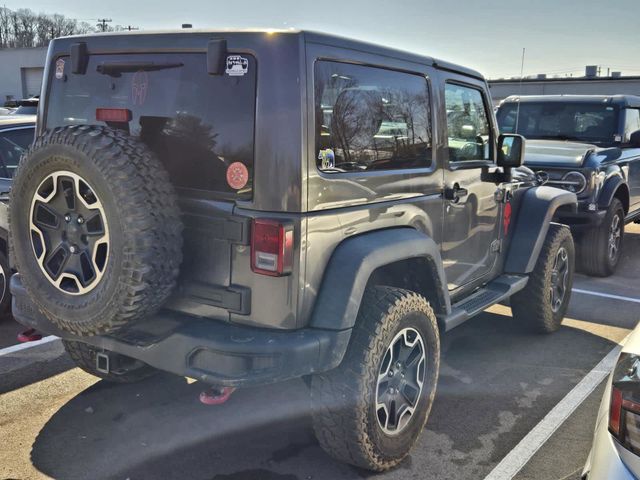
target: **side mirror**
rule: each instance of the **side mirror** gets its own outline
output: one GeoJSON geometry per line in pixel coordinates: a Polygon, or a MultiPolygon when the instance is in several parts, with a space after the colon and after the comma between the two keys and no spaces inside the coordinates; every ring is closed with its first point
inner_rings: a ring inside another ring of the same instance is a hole
{"type": "Polygon", "coordinates": [[[636,148],[640,148],[640,130],[636,130],[630,134],[629,141],[629,145],[632,147],[636,148]]]}
{"type": "Polygon", "coordinates": [[[498,157],[497,162],[498,166],[506,168],[513,168],[521,166],[524,160],[525,137],[515,134],[503,134],[499,136],[498,145],[498,157]]]}

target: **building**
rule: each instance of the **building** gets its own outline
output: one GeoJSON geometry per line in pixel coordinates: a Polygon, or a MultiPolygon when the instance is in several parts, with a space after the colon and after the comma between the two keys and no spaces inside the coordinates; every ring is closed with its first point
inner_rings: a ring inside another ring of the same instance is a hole
{"type": "Polygon", "coordinates": [[[17,100],[23,98],[27,98],[34,95],[39,95],[42,84],[42,79],[47,52],[46,46],[39,48],[29,48],[7,49],[0,50],[0,106],[9,100],[17,100]]]}
{"type": "Polygon", "coordinates": [[[623,94],[640,95],[640,76],[621,76],[619,72],[614,72],[609,76],[597,76],[597,67],[587,66],[585,72],[585,77],[548,78],[544,75],[539,75],[534,78],[514,79],[501,79],[488,81],[494,104],[498,105],[500,101],[511,95],[541,95],[564,94],[595,95],[608,95],[623,94]]]}

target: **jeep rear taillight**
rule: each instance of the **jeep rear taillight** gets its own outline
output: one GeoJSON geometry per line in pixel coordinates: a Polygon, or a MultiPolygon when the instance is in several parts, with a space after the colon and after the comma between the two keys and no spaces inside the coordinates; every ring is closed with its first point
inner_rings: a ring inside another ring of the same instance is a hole
{"type": "Polygon", "coordinates": [[[251,249],[251,267],[254,272],[261,274],[273,276],[281,276],[291,273],[293,261],[293,227],[291,224],[283,223],[273,220],[259,219],[254,219],[252,226],[251,249]]]}

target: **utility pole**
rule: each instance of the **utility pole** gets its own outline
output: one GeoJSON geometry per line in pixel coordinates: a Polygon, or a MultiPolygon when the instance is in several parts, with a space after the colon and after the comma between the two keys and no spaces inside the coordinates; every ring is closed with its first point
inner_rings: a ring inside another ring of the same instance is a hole
{"type": "Polygon", "coordinates": [[[102,18],[104,19],[98,19],[99,24],[98,22],[97,26],[102,32],[106,32],[107,27],[107,23],[113,22],[112,21],[112,19],[102,18]]]}

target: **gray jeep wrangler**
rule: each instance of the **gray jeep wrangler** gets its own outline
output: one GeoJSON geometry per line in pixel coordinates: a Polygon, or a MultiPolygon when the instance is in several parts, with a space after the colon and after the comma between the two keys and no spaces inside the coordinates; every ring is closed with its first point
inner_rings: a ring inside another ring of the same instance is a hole
{"type": "Polygon", "coordinates": [[[570,298],[575,252],[569,228],[551,222],[558,208],[575,209],[576,196],[571,192],[537,184],[534,174],[520,169],[523,138],[498,134],[485,79],[473,70],[425,57],[317,33],[191,32],[114,34],[57,39],[50,45],[35,143],[22,160],[15,177],[10,204],[12,257],[18,273],[11,279],[15,317],[24,324],[61,337],[68,352],[82,369],[111,381],[136,381],[160,369],[225,388],[307,377],[313,403],[313,425],[321,446],[336,458],[368,469],[383,470],[398,464],[407,454],[425,425],[435,394],[439,365],[439,335],[508,297],[516,320],[542,333],[558,330],[570,298]]]}

